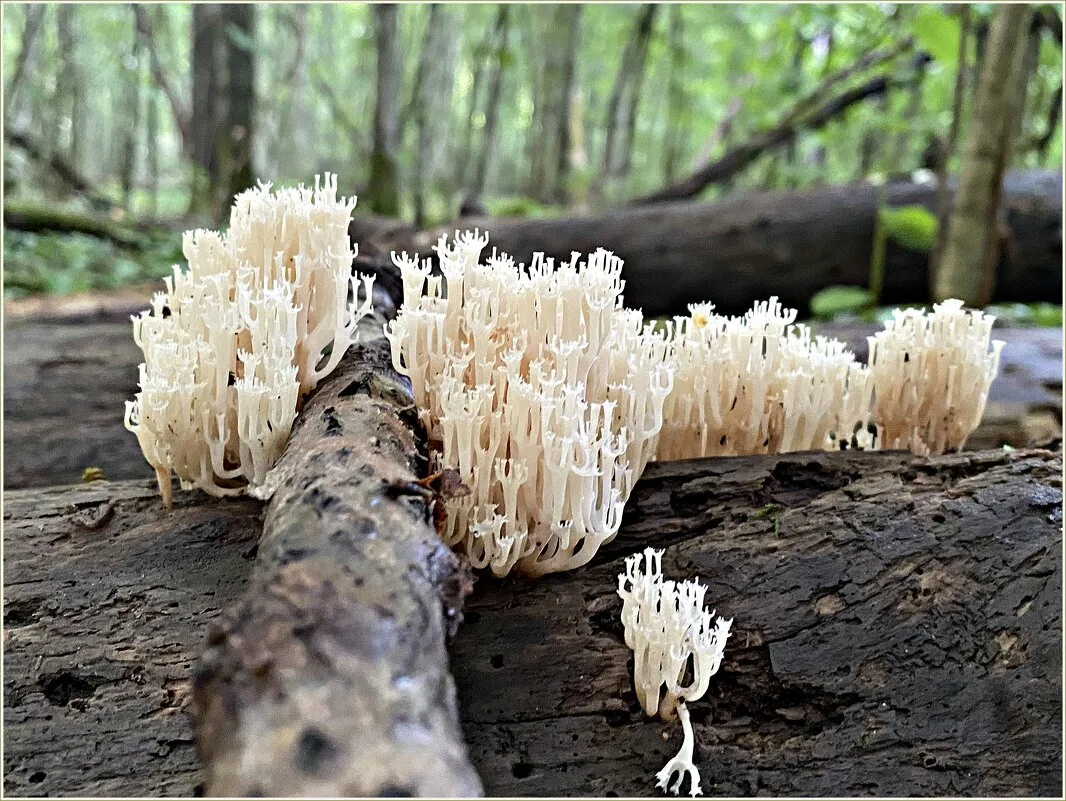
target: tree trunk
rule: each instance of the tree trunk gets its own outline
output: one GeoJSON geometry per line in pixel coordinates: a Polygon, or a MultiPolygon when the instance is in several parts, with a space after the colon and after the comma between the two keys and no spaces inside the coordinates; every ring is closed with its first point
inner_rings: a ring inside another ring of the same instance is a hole
{"type": "Polygon", "coordinates": [[[210,209],[220,182],[217,144],[222,133],[222,94],[220,82],[224,73],[223,44],[221,39],[226,35],[222,20],[222,7],[217,4],[194,4],[192,8],[192,96],[190,122],[191,154],[193,169],[190,211],[196,213],[210,209]]]}
{"type": "Polygon", "coordinates": [[[546,50],[540,95],[543,103],[543,111],[537,114],[535,121],[531,184],[531,195],[541,203],[564,203],[567,197],[566,186],[569,169],[569,125],[568,114],[574,81],[576,52],[580,39],[580,21],[582,8],[580,4],[557,4],[552,9],[547,35],[555,44],[546,50]]]}
{"type": "Polygon", "coordinates": [[[124,209],[128,212],[133,211],[133,192],[135,188],[137,160],[137,146],[140,134],[141,78],[141,61],[143,57],[143,38],[139,33],[135,23],[131,40],[129,62],[123,64],[125,90],[123,108],[118,115],[120,121],[122,158],[121,158],[120,181],[124,209]]]}
{"type": "Polygon", "coordinates": [[[427,189],[432,183],[436,146],[440,129],[441,109],[451,109],[445,95],[450,96],[450,91],[445,91],[452,72],[449,55],[452,47],[454,21],[451,17],[451,10],[438,3],[430,4],[417,71],[415,86],[409,106],[416,130],[415,165],[412,181],[415,226],[425,226],[427,189]]]}
{"type": "Polygon", "coordinates": [[[61,63],[57,90],[63,93],[62,111],[70,117],[70,132],[64,153],[65,159],[76,168],[80,166],[82,154],[82,130],[85,123],[85,90],[83,83],[77,32],[77,5],[56,5],[57,35],[61,63]]]}
{"type": "MultiPolygon", "coordinates": [[[[149,65],[157,87],[166,97],[179,134],[182,156],[190,159],[196,154],[199,138],[195,142],[191,131],[191,121],[189,112],[177,89],[166,72],[161,62],[156,39],[155,28],[147,10],[140,4],[133,5],[138,30],[143,38],[149,54],[149,65]]],[[[196,92],[204,90],[196,85],[196,58],[194,54],[194,70],[193,105],[196,106],[196,92]]],[[[194,42],[196,26],[203,23],[197,17],[197,9],[201,6],[194,6],[194,42]]],[[[201,80],[205,77],[201,68],[201,80]]],[[[159,10],[165,14],[165,7],[159,10]]],[[[197,138],[202,133],[198,131],[197,138]]]]}
{"type": "Polygon", "coordinates": [[[18,128],[26,128],[27,121],[21,118],[18,102],[26,75],[32,72],[30,68],[35,52],[36,44],[43,25],[47,5],[43,4],[29,4],[23,7],[24,24],[19,44],[19,50],[12,75],[5,92],[5,123],[10,126],[13,122],[18,128]]]}
{"type": "Polygon", "coordinates": [[[663,184],[670,184],[676,179],[679,165],[684,158],[686,149],[689,115],[684,71],[688,61],[685,48],[683,20],[683,6],[679,4],[668,5],[669,35],[669,74],[667,90],[667,122],[663,158],[663,184]]]}
{"type": "Polygon", "coordinates": [[[509,54],[508,46],[510,6],[502,4],[498,8],[493,35],[494,47],[493,60],[490,66],[488,95],[485,111],[485,122],[482,147],[479,158],[475,166],[474,175],[470,190],[470,197],[477,201],[484,192],[489,168],[492,162],[496,143],[496,135],[503,75],[506,60],[509,54]]]}
{"type": "Polygon", "coordinates": [[[1010,153],[1012,94],[1015,89],[1024,52],[1031,9],[1027,4],[997,6],[976,90],[973,119],[962,160],[958,198],[949,222],[942,259],[934,285],[935,299],[958,298],[970,305],[982,306],[991,301],[995,285],[995,271],[1000,249],[1000,226],[997,216],[1003,179],[1010,153]]]}
{"type": "Polygon", "coordinates": [[[398,7],[393,4],[377,4],[372,7],[377,48],[377,81],[373,145],[369,184],[365,193],[370,212],[391,216],[400,216],[399,162],[397,158],[398,139],[399,98],[402,70],[398,25],[398,7]]]}
{"type": "Polygon", "coordinates": [[[658,5],[649,3],[642,6],[637,13],[633,27],[623,52],[619,68],[608,102],[605,124],[605,138],[602,171],[602,181],[608,185],[625,179],[631,166],[631,154],[635,129],[636,117],[648,48],[658,5]]]}
{"type": "MultiPolygon", "coordinates": [[[[708,605],[736,622],[708,695],[690,706],[698,744],[696,755],[707,796],[1056,796],[1061,786],[1062,453],[997,451],[920,459],[897,453],[795,454],[652,464],[635,488],[618,537],[587,568],[536,582],[480,580],[450,653],[470,755],[492,796],[655,796],[653,775],[677,749],[678,726],[644,718],[633,694],[630,652],[623,642],[615,587],[624,557],[646,546],[665,547],[664,571],[670,579],[698,577],[708,586],[708,605]]],[[[248,589],[262,506],[251,500],[216,501],[181,493],[174,513],[162,517],[155,488],[147,481],[8,492],[5,498],[5,792],[12,796],[202,795],[187,716],[190,666],[207,628],[248,589]]],[[[301,739],[304,765],[321,764],[330,753],[315,736],[301,739]]],[[[318,644],[315,619],[308,618],[305,642],[318,644]]],[[[262,664],[262,682],[278,673],[276,661],[262,664]]]]}
{"type": "Polygon", "coordinates": [[[223,218],[232,204],[232,197],[256,184],[253,159],[255,131],[255,6],[251,4],[224,4],[221,18],[225,33],[226,94],[224,122],[218,141],[220,174],[223,189],[216,201],[216,218],[223,218]]]}
{"type": "Polygon", "coordinates": [[[949,130],[938,157],[936,206],[937,228],[930,254],[930,276],[934,279],[939,270],[950,212],[948,201],[948,179],[950,163],[956,151],[965,95],[969,43],[972,23],[972,10],[968,4],[963,4],[959,10],[961,21],[956,73],[953,93],[952,114],[949,130]]]}

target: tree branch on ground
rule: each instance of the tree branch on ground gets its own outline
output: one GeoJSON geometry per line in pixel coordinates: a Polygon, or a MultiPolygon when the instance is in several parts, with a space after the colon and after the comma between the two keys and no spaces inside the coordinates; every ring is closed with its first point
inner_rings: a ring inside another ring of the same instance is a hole
{"type": "Polygon", "coordinates": [[[100,192],[72,165],[57,153],[47,153],[44,147],[28,133],[6,129],[3,136],[6,141],[24,151],[29,158],[45,166],[66,186],[74,193],[83,196],[95,207],[101,209],[109,209],[115,206],[114,202],[100,192]]]}

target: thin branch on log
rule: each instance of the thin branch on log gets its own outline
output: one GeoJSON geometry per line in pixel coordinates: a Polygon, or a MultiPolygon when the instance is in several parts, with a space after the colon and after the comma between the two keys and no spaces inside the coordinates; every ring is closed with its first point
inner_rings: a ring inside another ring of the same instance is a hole
{"type": "MultiPolygon", "coordinates": [[[[799,101],[784,114],[780,122],[773,127],[756,133],[745,142],[732,148],[717,160],[706,165],[681,181],[633,201],[630,205],[641,205],[695,197],[709,185],[726,180],[734,176],[763,154],[792,140],[801,130],[816,131],[854,105],[869,98],[882,95],[898,83],[891,75],[886,74],[871,79],[860,85],[827,100],[823,99],[827,91],[820,87],[799,101]]],[[[919,54],[911,63],[915,67],[929,60],[929,55],[919,54]]],[[[841,80],[838,73],[825,81],[822,86],[834,85],[841,80]]],[[[858,70],[853,65],[841,73],[851,73],[858,70]]]]}
{"type": "Polygon", "coordinates": [[[44,206],[20,200],[7,200],[4,205],[3,214],[5,228],[30,232],[80,233],[108,240],[124,248],[136,248],[144,244],[141,236],[108,220],[71,210],[44,206]]]}
{"type": "Polygon", "coordinates": [[[472,580],[430,525],[433,494],[416,483],[424,441],[420,435],[409,383],[393,370],[388,342],[380,336],[353,348],[306,405],[272,477],[278,487],[266,510],[255,573],[249,592],[209,633],[209,646],[194,674],[193,699],[198,748],[208,770],[208,793],[227,796],[479,796],[480,780],[467,759],[445,647],[446,630],[455,624],[472,580]]]}

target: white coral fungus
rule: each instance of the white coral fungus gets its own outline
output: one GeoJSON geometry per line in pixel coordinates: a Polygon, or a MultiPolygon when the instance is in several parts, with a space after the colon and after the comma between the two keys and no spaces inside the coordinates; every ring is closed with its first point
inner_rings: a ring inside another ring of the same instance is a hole
{"type": "Polygon", "coordinates": [[[886,322],[884,330],[869,338],[869,359],[874,385],[874,417],[883,447],[909,450],[923,456],[962,448],[968,435],[979,425],[987,400],[989,389],[998,369],[1003,341],[993,341],[989,344],[994,318],[979,311],[966,311],[958,299],[934,305],[932,313],[911,309],[894,311],[892,320],[886,322]]]}
{"type": "Polygon", "coordinates": [[[693,760],[694,748],[694,737],[688,710],[683,702],[678,704],[677,711],[682,725],[684,738],[678,753],[656,774],[657,786],[663,790],[679,795],[684,778],[687,774],[690,780],[690,796],[695,797],[702,794],[702,789],[700,785],[700,773],[693,760]],[[676,781],[671,784],[670,780],[676,772],[678,776],[676,781]]]}
{"type": "Polygon", "coordinates": [[[619,575],[618,595],[623,599],[622,619],[626,644],[634,651],[635,661],[634,676],[637,694],[646,715],[672,716],[679,700],[692,701],[702,697],[708,688],[710,679],[719,669],[732,622],[703,609],[706,586],[696,581],[675,582],[663,579],[661,567],[662,550],[647,548],[644,552],[626,558],[626,573],[619,575]]]}
{"type": "Polygon", "coordinates": [[[443,236],[436,247],[443,279],[430,276],[430,262],[394,255],[403,277],[404,301],[398,316],[386,327],[396,369],[410,377],[415,397],[437,449],[438,466],[456,469],[472,493],[448,502],[444,540],[467,554],[472,564],[502,577],[514,568],[534,576],[579,567],[618,532],[623,507],[635,482],[654,453],[665,399],[672,386],[673,368],[666,363],[667,340],[644,323],[640,312],[622,308],[621,260],[606,251],[598,250],[582,262],[577,254],[559,267],[539,253],[527,267],[497,253],[479,262],[488,238],[465,232],[450,245],[443,236]]]}
{"type": "Polygon", "coordinates": [[[666,402],[656,459],[667,460],[720,455],[739,455],[839,448],[841,441],[867,447],[872,444],[865,433],[872,387],[868,371],[841,342],[812,334],[807,326],[795,323],[796,310],[783,308],[775,297],[737,318],[717,315],[710,304],[690,305],[690,315],[668,322],[670,357],[677,365],[674,389],[666,402]]]}
{"type": "Polygon", "coordinates": [[[296,414],[298,398],[331,372],[355,338],[358,320],[370,312],[373,277],[362,276],[364,303],[348,302],[349,292],[358,300],[358,281],[350,272],[355,253],[347,234],[355,199],[338,198],[336,177],[328,174],[311,189],[302,187],[271,192],[267,184],[236,196],[228,233],[200,230],[185,233],[182,247],[189,269],[175,267],[164,292],[155,293],[151,309],[133,318],[134,338],[146,358],[140,366],[140,392],[126,405],[125,426],[136,435],[146,458],[155,469],[165,504],[171,505],[170,472],[176,473],[185,489],[196,487],[218,497],[247,491],[259,495],[267,472],[284,449],[296,414]]]}

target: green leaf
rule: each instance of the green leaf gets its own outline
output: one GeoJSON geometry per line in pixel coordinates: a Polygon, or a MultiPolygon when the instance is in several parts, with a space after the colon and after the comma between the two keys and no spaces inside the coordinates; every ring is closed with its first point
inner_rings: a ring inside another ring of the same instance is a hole
{"type": "Polygon", "coordinates": [[[923,6],[915,16],[912,23],[914,36],[921,48],[927,52],[939,63],[950,70],[956,67],[961,33],[961,28],[958,18],[935,6],[923,6]]]}
{"type": "Polygon", "coordinates": [[[839,315],[849,313],[854,313],[868,306],[872,301],[872,294],[866,289],[860,287],[835,285],[825,288],[814,295],[810,302],[811,313],[817,319],[830,320],[839,315]]]}
{"type": "Polygon", "coordinates": [[[882,208],[879,212],[881,223],[889,240],[913,252],[930,253],[937,233],[938,222],[934,214],[922,206],[916,205],[909,205],[897,208],[882,208]]]}

